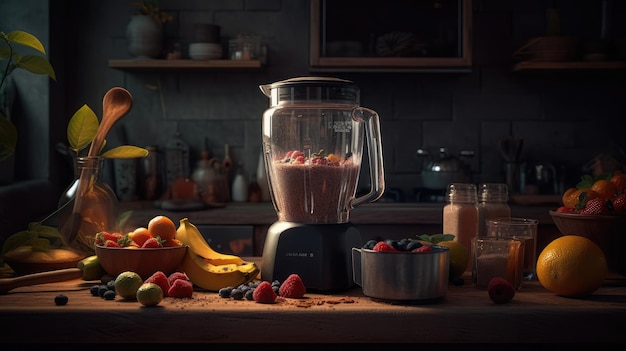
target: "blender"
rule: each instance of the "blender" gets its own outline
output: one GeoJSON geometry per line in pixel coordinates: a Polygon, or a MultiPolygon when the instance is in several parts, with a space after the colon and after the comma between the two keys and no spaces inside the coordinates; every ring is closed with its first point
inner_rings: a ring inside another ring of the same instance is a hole
{"type": "Polygon", "coordinates": [[[379,119],[375,111],[359,106],[360,89],[351,81],[327,77],[298,77],[260,86],[263,93],[270,98],[270,108],[263,113],[262,129],[263,151],[271,198],[279,220],[270,226],[265,240],[261,273],[264,281],[283,281],[291,274],[298,274],[308,290],[337,291],[346,290],[354,286],[352,271],[351,249],[363,246],[359,230],[350,223],[349,216],[351,210],[360,205],[378,200],[384,192],[384,174],[379,119]],[[369,159],[370,191],[364,195],[356,196],[365,140],[369,159]]]}

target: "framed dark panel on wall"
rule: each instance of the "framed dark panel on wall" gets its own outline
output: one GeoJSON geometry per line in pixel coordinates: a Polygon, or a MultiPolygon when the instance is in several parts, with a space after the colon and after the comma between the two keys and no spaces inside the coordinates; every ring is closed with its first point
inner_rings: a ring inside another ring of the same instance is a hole
{"type": "Polygon", "coordinates": [[[383,2],[368,3],[361,0],[311,0],[310,35],[310,65],[312,70],[371,70],[382,69],[391,70],[453,68],[470,69],[472,62],[472,0],[387,0],[383,2]]]}

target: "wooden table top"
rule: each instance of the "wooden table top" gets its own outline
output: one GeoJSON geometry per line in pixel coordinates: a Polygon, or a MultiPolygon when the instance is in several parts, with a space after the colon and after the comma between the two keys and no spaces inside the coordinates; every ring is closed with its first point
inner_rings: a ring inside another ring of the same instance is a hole
{"type": "Polygon", "coordinates": [[[490,300],[486,291],[473,288],[467,275],[463,286],[450,285],[444,298],[425,304],[396,304],[372,299],[363,295],[358,285],[345,292],[333,294],[307,293],[303,299],[284,299],[275,304],[260,304],[253,301],[222,298],[215,292],[195,290],[192,299],[165,298],[157,307],[143,307],[138,301],[125,301],[118,296],[114,301],[91,296],[88,288],[100,282],[75,279],[61,282],[20,287],[0,296],[0,323],[3,343],[33,342],[38,343],[107,343],[111,342],[146,343],[275,343],[279,342],[322,343],[367,342],[402,343],[537,342],[563,343],[582,342],[624,342],[623,322],[626,318],[626,282],[622,276],[610,276],[602,287],[589,297],[581,299],[559,297],[546,290],[536,281],[526,282],[509,304],[497,305],[490,300]],[[54,297],[62,293],[70,298],[66,306],[55,306],[54,297]]]}

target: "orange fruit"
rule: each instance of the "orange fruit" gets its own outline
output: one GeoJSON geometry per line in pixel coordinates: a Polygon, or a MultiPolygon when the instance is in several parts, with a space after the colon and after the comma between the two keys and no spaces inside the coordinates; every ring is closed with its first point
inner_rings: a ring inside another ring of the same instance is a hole
{"type": "Polygon", "coordinates": [[[153,237],[159,237],[163,240],[167,241],[175,238],[177,229],[173,221],[166,216],[160,215],[155,217],[149,221],[147,229],[153,237]]]}
{"type": "Polygon", "coordinates": [[[605,179],[600,179],[595,181],[592,185],[590,189],[596,192],[598,196],[604,199],[611,199],[615,197],[618,191],[617,187],[614,183],[609,180],[605,179]]]}
{"type": "Polygon", "coordinates": [[[624,192],[626,189],[626,174],[619,173],[612,176],[613,177],[609,180],[616,185],[618,192],[624,192]]]}
{"type": "Polygon", "coordinates": [[[452,279],[459,276],[462,276],[466,270],[469,264],[469,256],[466,248],[460,242],[456,241],[444,241],[436,243],[437,245],[444,246],[449,248],[449,278],[452,279]]]}
{"type": "Polygon", "coordinates": [[[163,247],[169,247],[182,246],[183,244],[180,240],[173,238],[174,239],[169,239],[163,242],[163,247]]]}
{"type": "Polygon", "coordinates": [[[570,208],[574,208],[579,202],[579,198],[582,193],[585,192],[587,193],[587,199],[589,200],[593,198],[598,197],[598,194],[594,191],[590,189],[586,189],[568,188],[564,193],[562,197],[562,202],[564,206],[570,208]]]}
{"type": "Polygon", "coordinates": [[[144,242],[152,237],[152,235],[148,229],[144,227],[137,227],[133,232],[129,233],[129,236],[131,240],[132,240],[140,247],[142,246],[144,242]]]}
{"type": "Polygon", "coordinates": [[[608,268],[605,255],[601,248],[588,238],[577,235],[565,235],[553,240],[543,249],[538,258],[536,267],[537,277],[541,285],[548,290],[560,296],[571,297],[582,297],[592,294],[601,286],[608,273],[608,268]]]}

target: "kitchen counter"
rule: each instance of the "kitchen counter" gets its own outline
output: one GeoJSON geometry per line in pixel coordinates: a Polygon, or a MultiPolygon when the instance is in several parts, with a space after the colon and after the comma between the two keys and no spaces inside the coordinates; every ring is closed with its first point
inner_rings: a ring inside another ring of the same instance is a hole
{"type": "Polygon", "coordinates": [[[252,301],[221,298],[216,292],[196,290],[191,299],[166,298],[156,307],[144,307],[137,302],[122,300],[119,296],[111,301],[92,296],[88,288],[99,282],[87,282],[80,279],[17,288],[0,296],[0,321],[3,343],[202,343],[206,342],[225,343],[237,342],[262,343],[295,342],[300,343],[372,343],[376,342],[393,343],[476,343],[524,342],[557,343],[611,343],[624,341],[622,322],[626,316],[626,283],[623,277],[613,277],[591,296],[581,299],[559,297],[545,290],[537,281],[526,282],[509,304],[499,305],[492,303],[486,291],[473,288],[467,275],[463,286],[450,285],[445,298],[420,304],[394,304],[365,297],[358,286],[347,291],[330,295],[308,292],[303,299],[285,299],[275,304],[260,304],[252,301]],[[54,297],[61,292],[70,298],[66,306],[55,306],[54,297]]]}

